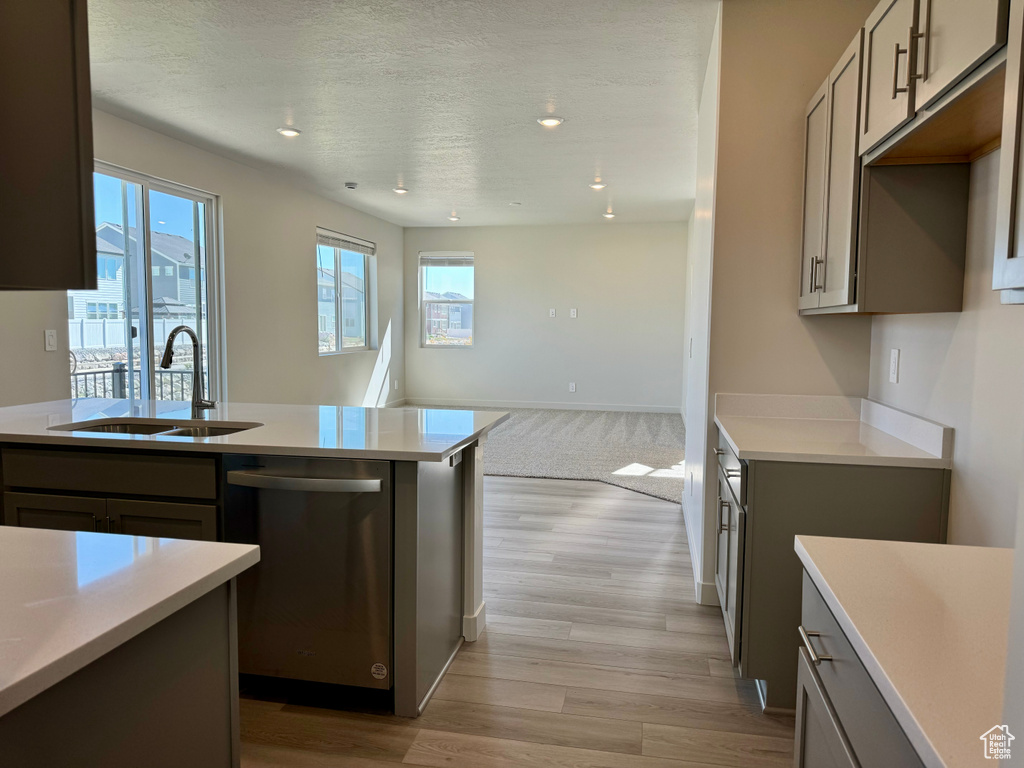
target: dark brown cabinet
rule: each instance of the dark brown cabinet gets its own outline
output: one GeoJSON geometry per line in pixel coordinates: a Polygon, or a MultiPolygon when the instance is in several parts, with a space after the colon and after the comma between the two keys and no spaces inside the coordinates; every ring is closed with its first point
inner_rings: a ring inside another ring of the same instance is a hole
{"type": "Polygon", "coordinates": [[[5,232],[0,252],[0,289],[92,289],[97,286],[92,179],[93,156],[88,43],[85,0],[32,0],[31,2],[0,2],[0,231],[5,232]]]}
{"type": "Polygon", "coordinates": [[[3,521],[6,525],[70,531],[96,531],[105,530],[105,501],[101,499],[43,494],[19,493],[4,493],[3,498],[3,521]]]}

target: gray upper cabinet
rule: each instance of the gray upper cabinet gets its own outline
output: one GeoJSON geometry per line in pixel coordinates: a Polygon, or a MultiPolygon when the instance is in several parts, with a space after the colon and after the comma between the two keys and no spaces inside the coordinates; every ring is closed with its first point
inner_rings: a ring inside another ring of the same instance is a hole
{"type": "Polygon", "coordinates": [[[914,54],[917,47],[915,34],[918,12],[918,0],[882,0],[865,23],[864,78],[864,96],[862,106],[861,154],[868,151],[911,119],[915,112],[914,54]]]}
{"type": "Polygon", "coordinates": [[[922,35],[919,40],[917,62],[917,79],[915,99],[918,109],[927,108],[975,67],[1006,42],[1008,0],[920,0],[920,27],[922,35]]]}
{"type": "Polygon", "coordinates": [[[854,302],[854,274],[857,250],[860,165],[858,139],[863,33],[859,32],[808,106],[805,122],[804,215],[799,310],[848,305],[854,302]]]}
{"type": "Polygon", "coordinates": [[[805,142],[803,208],[802,264],[799,309],[818,308],[820,299],[820,291],[817,279],[817,273],[823,262],[823,239],[828,123],[827,104],[828,80],[821,85],[808,106],[805,119],[805,142]]]}
{"type": "Polygon", "coordinates": [[[0,258],[0,289],[92,289],[96,287],[96,262],[92,180],[93,155],[91,101],[85,0],[33,0],[29,2],[0,2],[0,111],[0,231],[4,231],[4,254],[0,258]],[[45,243],[45,258],[25,258],[39,251],[42,236],[45,243]]]}
{"type": "Polygon", "coordinates": [[[1024,211],[1022,211],[1020,182],[1024,174],[1024,158],[1021,151],[1022,115],[1022,91],[1024,87],[1024,68],[1022,64],[1022,51],[1024,47],[1024,3],[1014,2],[1011,7],[1008,33],[1002,144],[1000,159],[999,184],[993,277],[993,290],[1024,288],[1024,247],[1021,240],[1024,223],[1024,211]]]}
{"type": "Polygon", "coordinates": [[[826,192],[824,274],[818,278],[822,291],[819,306],[830,307],[852,304],[854,300],[854,272],[856,264],[860,169],[858,142],[859,109],[861,93],[861,63],[864,32],[860,30],[829,77],[827,93],[828,111],[828,168],[826,192]]]}

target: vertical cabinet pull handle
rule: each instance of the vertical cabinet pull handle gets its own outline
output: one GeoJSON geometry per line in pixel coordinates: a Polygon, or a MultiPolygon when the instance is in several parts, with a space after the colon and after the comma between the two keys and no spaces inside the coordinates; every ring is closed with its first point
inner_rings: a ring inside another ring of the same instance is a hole
{"type": "Polygon", "coordinates": [[[901,48],[898,42],[896,41],[894,51],[893,73],[892,84],[892,99],[896,100],[899,94],[909,92],[909,87],[898,87],[899,59],[901,55],[909,54],[909,47],[906,49],[901,48]]]}
{"type": "Polygon", "coordinates": [[[817,654],[814,649],[811,643],[810,637],[820,637],[820,632],[814,631],[808,631],[801,625],[797,628],[802,641],[806,649],[814,666],[819,666],[822,661],[827,661],[831,662],[833,659],[831,655],[817,654]]]}
{"type": "Polygon", "coordinates": [[[100,524],[99,519],[95,516],[97,515],[92,515],[92,517],[94,524],[94,531],[99,531],[100,529],[100,524]]]}
{"type": "Polygon", "coordinates": [[[726,533],[730,528],[729,522],[723,522],[723,518],[722,514],[723,510],[731,510],[731,503],[720,498],[719,496],[719,533],[726,533]]]}
{"type": "Polygon", "coordinates": [[[930,57],[931,20],[932,8],[932,0],[926,0],[925,8],[926,16],[925,29],[923,33],[916,36],[924,39],[924,46],[922,56],[922,73],[919,77],[924,83],[929,79],[930,57]]]}
{"type": "MultiPolygon", "coordinates": [[[[908,86],[915,80],[923,79],[927,76],[913,72],[913,63],[917,55],[907,55],[907,72],[906,81],[908,86]]],[[[910,26],[908,36],[908,51],[912,51],[916,54],[919,39],[925,38],[925,34],[916,32],[913,26],[910,26]]],[[[925,47],[927,52],[928,44],[927,39],[925,42],[925,47]]]]}

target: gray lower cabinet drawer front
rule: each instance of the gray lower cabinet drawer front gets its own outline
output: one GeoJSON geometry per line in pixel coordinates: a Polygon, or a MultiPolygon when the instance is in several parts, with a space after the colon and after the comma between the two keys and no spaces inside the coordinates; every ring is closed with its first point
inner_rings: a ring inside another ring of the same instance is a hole
{"type": "Polygon", "coordinates": [[[747,502],[747,464],[739,460],[723,433],[719,429],[718,446],[716,452],[719,464],[733,492],[741,505],[746,506],[747,502]]]}
{"type": "Polygon", "coordinates": [[[5,448],[0,454],[4,484],[9,487],[167,497],[215,499],[217,495],[217,476],[215,458],[170,456],[159,453],[120,454],[94,451],[57,451],[5,448]]]}
{"type": "Polygon", "coordinates": [[[217,541],[217,507],[212,505],[190,504],[117,499],[109,499],[106,504],[110,532],[129,535],[209,541],[217,541]]]}
{"type": "Polygon", "coordinates": [[[923,768],[923,764],[828,607],[805,571],[803,577],[802,625],[806,631],[821,633],[810,638],[816,653],[833,657],[830,661],[824,660],[815,668],[823,688],[839,719],[859,764],[865,768],[888,768],[895,765],[904,768],[923,768]]]}

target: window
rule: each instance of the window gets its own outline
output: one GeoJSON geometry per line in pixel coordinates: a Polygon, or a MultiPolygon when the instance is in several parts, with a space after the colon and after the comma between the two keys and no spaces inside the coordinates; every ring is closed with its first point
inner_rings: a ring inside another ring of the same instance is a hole
{"type": "Polygon", "coordinates": [[[200,339],[200,362],[211,398],[224,399],[221,361],[218,268],[219,251],[216,232],[218,198],[209,194],[97,162],[93,178],[99,283],[97,289],[68,291],[68,326],[72,359],[71,390],[74,398],[98,397],[135,399],[190,400],[192,379],[192,347],[187,335],[177,337],[171,370],[158,367],[169,331],[179,324],[191,327],[200,339]],[[174,279],[178,263],[194,277],[194,282],[174,279]],[[156,231],[152,225],[157,221],[166,222],[156,231]]]}
{"type": "Polygon", "coordinates": [[[473,342],[474,282],[474,254],[470,252],[420,252],[419,257],[419,271],[421,326],[421,345],[427,347],[471,347],[473,342]]]}
{"type": "Polygon", "coordinates": [[[318,350],[321,355],[342,352],[365,350],[370,348],[370,312],[369,287],[371,272],[371,260],[375,255],[375,244],[352,237],[317,229],[318,350]]]}

